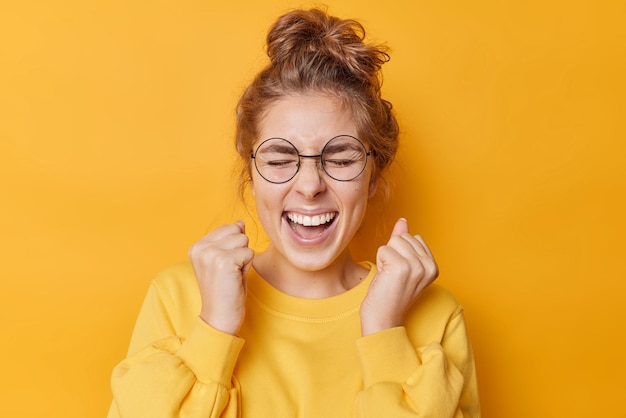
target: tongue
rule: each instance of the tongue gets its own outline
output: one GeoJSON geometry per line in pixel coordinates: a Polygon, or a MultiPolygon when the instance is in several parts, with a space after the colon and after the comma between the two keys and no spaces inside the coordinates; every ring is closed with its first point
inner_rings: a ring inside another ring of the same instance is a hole
{"type": "Polygon", "coordinates": [[[292,227],[295,232],[300,236],[305,239],[312,239],[317,237],[322,234],[325,228],[325,225],[313,226],[304,226],[296,223],[292,223],[292,227]]]}

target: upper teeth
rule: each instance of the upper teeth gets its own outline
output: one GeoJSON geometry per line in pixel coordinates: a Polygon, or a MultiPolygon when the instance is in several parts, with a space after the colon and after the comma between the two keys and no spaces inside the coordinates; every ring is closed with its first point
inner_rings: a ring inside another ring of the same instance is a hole
{"type": "Polygon", "coordinates": [[[304,215],[300,215],[293,213],[288,213],[287,215],[290,221],[300,224],[304,226],[318,226],[327,223],[335,217],[335,213],[328,213],[320,215],[308,216],[304,215]]]}

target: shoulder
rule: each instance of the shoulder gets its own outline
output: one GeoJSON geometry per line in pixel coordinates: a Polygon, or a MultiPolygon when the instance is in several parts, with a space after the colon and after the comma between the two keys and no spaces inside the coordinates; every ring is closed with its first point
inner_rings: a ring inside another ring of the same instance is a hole
{"type": "Polygon", "coordinates": [[[170,333],[183,337],[190,333],[201,307],[201,299],[198,286],[193,269],[190,262],[185,262],[172,265],[158,273],[151,282],[142,312],[149,317],[155,317],[164,323],[158,326],[164,326],[170,333]]]}
{"type": "Polygon", "coordinates": [[[176,288],[185,287],[197,284],[193,268],[190,262],[182,262],[180,263],[174,264],[164,269],[158,273],[152,281],[152,285],[163,288],[176,288]]]}
{"type": "Polygon", "coordinates": [[[436,312],[444,316],[453,315],[460,309],[462,309],[454,295],[447,289],[440,285],[433,283],[422,292],[415,301],[412,309],[419,310],[426,310],[430,312],[436,312]]]}
{"type": "Polygon", "coordinates": [[[451,292],[442,286],[436,284],[432,284],[420,294],[411,307],[407,314],[405,326],[414,341],[419,345],[424,341],[442,340],[449,322],[456,317],[462,314],[463,309],[451,292]]]}
{"type": "Polygon", "coordinates": [[[173,305],[186,304],[193,304],[199,302],[199,293],[197,281],[192,266],[190,262],[182,262],[168,267],[157,274],[150,284],[150,291],[155,292],[164,303],[173,305]]]}

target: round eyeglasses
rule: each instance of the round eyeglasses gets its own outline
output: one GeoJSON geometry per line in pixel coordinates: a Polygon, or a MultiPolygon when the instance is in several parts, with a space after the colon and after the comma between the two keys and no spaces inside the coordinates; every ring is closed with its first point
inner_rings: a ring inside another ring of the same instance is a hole
{"type": "Polygon", "coordinates": [[[262,142],[251,156],[254,161],[257,171],[262,178],[269,182],[277,184],[285,183],[294,178],[300,168],[302,158],[319,159],[321,167],[328,176],[338,181],[349,181],[358,177],[364,170],[371,151],[367,151],[363,143],[353,136],[347,135],[340,135],[330,139],[324,146],[320,154],[316,155],[302,155],[291,142],[282,138],[271,138],[262,142]]]}

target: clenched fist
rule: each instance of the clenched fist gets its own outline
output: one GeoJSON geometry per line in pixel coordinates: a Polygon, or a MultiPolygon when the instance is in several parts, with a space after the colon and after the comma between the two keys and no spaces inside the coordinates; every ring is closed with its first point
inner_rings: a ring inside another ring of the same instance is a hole
{"type": "Polygon", "coordinates": [[[378,271],[371,284],[367,294],[361,306],[360,312],[363,336],[394,327],[403,325],[407,310],[420,293],[438,277],[438,268],[429,248],[421,237],[417,235],[410,235],[408,231],[408,222],[404,219],[400,219],[396,223],[388,243],[378,249],[376,261],[378,271]]]}
{"type": "Polygon", "coordinates": [[[212,231],[191,247],[189,254],[199,286],[202,303],[200,318],[217,330],[234,335],[238,332],[245,315],[245,275],[251,264],[254,254],[248,246],[249,239],[245,234],[245,226],[242,220],[236,223],[222,226],[212,231]]]}

